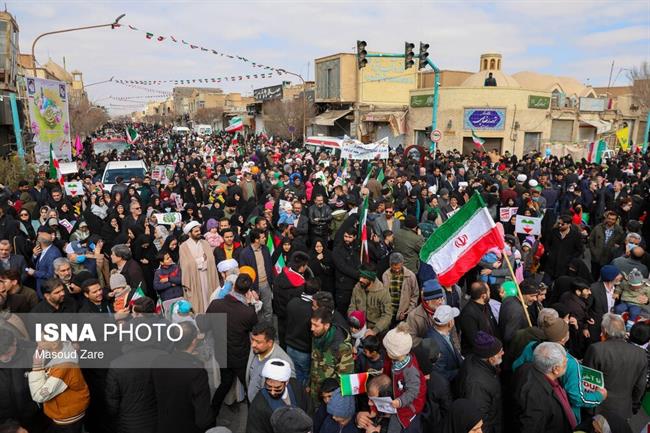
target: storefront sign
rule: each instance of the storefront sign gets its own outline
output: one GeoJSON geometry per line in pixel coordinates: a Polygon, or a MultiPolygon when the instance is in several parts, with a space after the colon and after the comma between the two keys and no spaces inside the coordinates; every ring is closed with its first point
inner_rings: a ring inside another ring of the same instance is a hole
{"type": "Polygon", "coordinates": [[[272,86],[258,89],[254,89],[254,97],[256,101],[265,101],[277,99],[281,99],[283,96],[283,85],[275,85],[277,86],[272,86]]]}
{"type": "Polygon", "coordinates": [[[548,109],[550,105],[550,97],[533,95],[529,95],[528,104],[528,108],[541,109],[548,109]]]}
{"type": "Polygon", "coordinates": [[[415,96],[411,96],[410,105],[411,107],[415,108],[428,107],[432,107],[433,105],[433,95],[413,95],[415,96]]]}
{"type": "Polygon", "coordinates": [[[581,97],[579,100],[579,110],[581,111],[600,112],[605,111],[607,104],[607,99],[603,98],[595,98],[581,97]]]}
{"type": "Polygon", "coordinates": [[[464,110],[464,130],[503,130],[505,127],[505,109],[480,109],[470,108],[464,110]]]}

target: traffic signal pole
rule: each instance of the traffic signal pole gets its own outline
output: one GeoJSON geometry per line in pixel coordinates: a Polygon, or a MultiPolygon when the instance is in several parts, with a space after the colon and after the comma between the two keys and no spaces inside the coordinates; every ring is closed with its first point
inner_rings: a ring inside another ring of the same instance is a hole
{"type": "MultiPolygon", "coordinates": [[[[430,58],[426,58],[426,63],[431,67],[434,72],[434,85],[433,92],[432,115],[432,131],[437,129],[437,114],[439,103],[439,83],[440,69],[432,62],[430,58]]],[[[405,58],[405,54],[395,53],[367,53],[365,57],[369,58],[373,57],[376,58],[405,58]]],[[[430,149],[434,154],[435,158],[436,142],[431,141],[430,149]]],[[[413,58],[420,58],[417,55],[413,58]]]]}

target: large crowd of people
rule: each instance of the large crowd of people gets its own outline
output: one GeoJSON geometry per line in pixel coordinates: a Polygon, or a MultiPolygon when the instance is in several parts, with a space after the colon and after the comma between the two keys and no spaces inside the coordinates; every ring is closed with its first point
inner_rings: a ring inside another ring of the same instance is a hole
{"type": "Polygon", "coordinates": [[[650,235],[650,159],[639,153],[622,153],[601,164],[544,154],[517,156],[477,150],[471,155],[438,152],[415,159],[397,147],[387,160],[343,160],[335,153],[257,134],[174,135],[170,127],[134,124],[140,139],[121,152],[94,153],[92,139],[118,135],[125,125],[109,124],[89,138],[77,159],[80,172],[65,177],[83,183],[83,194],[69,194],[44,164],[34,178],[0,190],[0,432],[62,432],[119,433],[226,432],[228,426],[218,426],[224,405],[247,407],[246,433],[372,433],[631,432],[630,420],[640,411],[646,394],[650,332],[650,257],[645,248],[650,235]],[[182,327],[184,337],[170,346],[144,345],[112,355],[106,368],[82,368],[74,363],[47,362],[34,356],[35,350],[74,351],[76,347],[60,342],[34,342],[20,313],[97,313],[123,324],[149,314],[182,327]],[[420,251],[428,238],[475,194],[480,194],[494,220],[502,224],[505,249],[492,248],[455,285],[441,286],[432,267],[420,260],[420,251]],[[150,169],[144,177],[117,178],[109,192],[100,181],[107,162],[116,160],[143,160],[150,169]],[[539,235],[518,232],[517,215],[541,219],[539,235]],[[585,367],[601,372],[605,383],[595,387],[584,379],[585,367]],[[149,361],[148,368],[130,368],[136,355],[149,361]],[[215,363],[216,349],[226,344],[225,362],[215,363]],[[356,391],[349,392],[348,380],[358,380],[356,391]],[[367,201],[367,218],[359,218],[367,201]]]}

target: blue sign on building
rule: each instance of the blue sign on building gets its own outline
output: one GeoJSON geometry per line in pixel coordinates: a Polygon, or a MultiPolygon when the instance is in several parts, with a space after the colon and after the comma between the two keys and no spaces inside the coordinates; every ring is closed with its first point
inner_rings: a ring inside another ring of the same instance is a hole
{"type": "Polygon", "coordinates": [[[470,108],[464,110],[464,130],[505,130],[505,109],[480,109],[470,108]]]}

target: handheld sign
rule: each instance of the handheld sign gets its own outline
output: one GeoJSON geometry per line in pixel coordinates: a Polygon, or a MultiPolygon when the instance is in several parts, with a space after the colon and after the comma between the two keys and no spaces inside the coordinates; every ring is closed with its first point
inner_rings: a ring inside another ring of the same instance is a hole
{"type": "Polygon", "coordinates": [[[541,222],[542,218],[538,217],[532,217],[521,215],[516,215],[515,233],[519,233],[529,235],[541,235],[541,222]]]}
{"type": "Polygon", "coordinates": [[[589,391],[596,391],[600,389],[604,388],[604,376],[602,372],[585,366],[581,365],[581,373],[583,385],[585,389],[589,391]]]}

